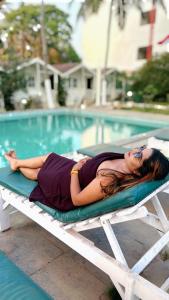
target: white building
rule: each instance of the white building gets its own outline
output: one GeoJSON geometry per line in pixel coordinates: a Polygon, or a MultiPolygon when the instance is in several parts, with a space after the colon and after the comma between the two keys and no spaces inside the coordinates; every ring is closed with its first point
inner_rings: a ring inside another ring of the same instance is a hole
{"type": "MultiPolygon", "coordinates": [[[[147,57],[151,55],[151,49],[152,51],[152,55],[160,54],[169,50],[169,46],[166,44],[157,44],[169,34],[169,18],[164,10],[160,5],[152,6],[152,0],[143,1],[144,4],[142,13],[137,9],[130,5],[127,11],[127,18],[125,28],[122,30],[119,29],[117,19],[113,10],[110,38],[110,46],[108,62],[108,66],[116,69],[120,71],[126,71],[130,72],[142,66],[146,61],[147,57]],[[154,17],[154,21],[150,18],[154,17]]],[[[83,24],[82,35],[83,62],[90,68],[104,67],[105,53],[106,47],[107,29],[110,1],[104,1],[98,13],[90,16],[85,19],[83,24]]]]}
{"type": "MultiPolygon", "coordinates": [[[[35,58],[21,64],[16,68],[19,70],[23,70],[25,74],[26,82],[26,88],[24,92],[24,90],[20,90],[16,91],[13,95],[13,100],[16,105],[17,101],[19,103],[25,98],[32,98],[32,99],[38,107],[38,104],[43,107],[48,107],[47,102],[45,88],[45,82],[44,84],[45,76],[44,71],[45,62],[39,58],[35,58]]],[[[51,65],[47,64],[46,67],[46,71],[50,80],[51,89],[51,93],[54,103],[58,102],[57,101],[57,90],[58,76],[61,75],[59,71],[54,67],[51,65]]]]}
{"type": "MultiPolygon", "coordinates": [[[[88,104],[92,103],[95,99],[95,75],[94,71],[90,70],[80,63],[66,63],[62,64],[58,64],[54,65],[46,64],[46,71],[50,80],[52,99],[53,97],[54,106],[56,106],[58,101],[58,76],[63,79],[64,87],[67,93],[66,100],[66,104],[69,106],[79,106],[83,103],[88,104]]],[[[14,92],[13,97],[13,101],[16,108],[22,107],[25,103],[26,99],[31,98],[35,107],[48,107],[44,81],[45,78],[44,73],[45,62],[39,58],[35,58],[30,60],[19,65],[16,69],[24,71],[27,84],[25,90],[19,90],[14,92]]]]}
{"type": "Polygon", "coordinates": [[[91,70],[85,67],[83,64],[79,63],[65,63],[63,64],[58,64],[54,65],[56,69],[60,72],[61,76],[64,80],[64,84],[67,94],[67,99],[66,101],[67,105],[79,106],[84,103],[90,104],[95,98],[95,73],[91,70]]]}

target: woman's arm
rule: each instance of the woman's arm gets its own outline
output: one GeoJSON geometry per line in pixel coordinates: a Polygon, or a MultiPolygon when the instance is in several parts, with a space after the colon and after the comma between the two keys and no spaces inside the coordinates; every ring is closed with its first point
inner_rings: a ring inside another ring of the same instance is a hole
{"type": "Polygon", "coordinates": [[[85,163],[86,163],[87,159],[84,159],[77,163],[73,168],[73,172],[71,172],[71,180],[70,189],[72,201],[75,206],[80,206],[89,204],[93,202],[95,202],[102,199],[105,195],[102,191],[101,188],[100,183],[100,179],[101,178],[97,177],[90,182],[90,184],[81,191],[80,185],[79,183],[78,172],[85,163]]]}
{"type": "Polygon", "coordinates": [[[71,177],[71,187],[70,185],[71,195],[72,201],[75,206],[81,206],[89,204],[95,202],[104,198],[105,194],[101,191],[100,180],[100,179],[96,177],[96,178],[91,181],[89,185],[87,185],[81,192],[78,176],[78,174],[72,174],[71,177]]]}

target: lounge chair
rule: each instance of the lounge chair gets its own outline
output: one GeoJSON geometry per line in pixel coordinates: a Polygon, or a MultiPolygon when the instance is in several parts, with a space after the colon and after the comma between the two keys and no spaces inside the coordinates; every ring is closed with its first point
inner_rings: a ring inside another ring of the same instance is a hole
{"type": "Polygon", "coordinates": [[[155,133],[154,137],[158,139],[160,139],[164,141],[169,141],[169,126],[168,128],[164,128],[158,131],[158,133],[155,133]]]}
{"type": "Polygon", "coordinates": [[[20,269],[1,251],[0,252],[0,299],[3,300],[22,300],[20,299],[29,300],[55,300],[51,297],[31,279],[20,269]]]}
{"type": "MultiPolygon", "coordinates": [[[[111,279],[118,290],[122,298],[126,300],[139,298],[149,300],[169,299],[168,294],[138,275],[143,271],[156,256],[169,242],[169,224],[166,216],[157,196],[158,192],[164,192],[169,193],[169,175],[165,180],[143,183],[117,194],[102,201],[64,213],[50,208],[38,202],[33,203],[28,200],[28,196],[37,183],[27,179],[18,172],[13,172],[7,167],[0,170],[0,189],[1,193],[0,204],[0,230],[3,231],[10,227],[10,222],[6,209],[9,204],[36,222],[91,262],[110,276],[111,279]],[[153,227],[160,233],[160,238],[138,261],[130,270],[125,257],[119,244],[111,225],[138,219],[139,219],[153,227]],[[105,253],[99,249],[89,240],[78,232],[98,227],[103,228],[115,257],[115,259],[105,253]],[[144,205],[148,200],[152,202],[157,214],[151,214],[144,205]]],[[[163,285],[163,289],[167,290],[169,286],[167,279],[163,285]]]]}
{"type": "Polygon", "coordinates": [[[101,143],[103,144],[98,144],[94,146],[91,146],[79,149],[77,152],[80,154],[86,155],[92,157],[101,153],[105,152],[109,152],[113,151],[117,153],[123,153],[129,150],[129,152],[131,148],[128,147],[118,146],[115,145],[110,143],[101,143]]]}

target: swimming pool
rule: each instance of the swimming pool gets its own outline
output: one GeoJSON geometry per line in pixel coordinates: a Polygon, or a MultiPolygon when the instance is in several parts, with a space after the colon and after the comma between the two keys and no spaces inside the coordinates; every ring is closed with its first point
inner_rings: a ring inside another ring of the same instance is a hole
{"type": "Polygon", "coordinates": [[[15,149],[19,157],[23,158],[40,155],[50,152],[56,152],[60,154],[71,152],[83,147],[85,147],[104,142],[105,143],[114,142],[121,139],[130,137],[134,135],[152,130],[167,125],[162,123],[159,124],[146,121],[142,121],[131,120],[128,118],[110,117],[103,115],[79,112],[71,112],[67,110],[58,110],[54,111],[33,111],[21,113],[13,113],[5,114],[0,116],[0,166],[6,166],[6,162],[2,155],[10,149],[15,149]]]}

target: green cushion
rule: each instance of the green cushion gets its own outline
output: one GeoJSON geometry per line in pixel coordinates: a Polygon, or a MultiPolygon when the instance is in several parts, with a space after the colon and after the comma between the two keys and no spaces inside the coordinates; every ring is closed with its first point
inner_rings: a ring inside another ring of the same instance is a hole
{"type": "Polygon", "coordinates": [[[104,144],[99,144],[92,146],[84,148],[79,149],[77,152],[85,155],[93,157],[94,156],[104,152],[112,152],[112,151],[116,153],[124,153],[130,150],[132,148],[121,147],[123,146],[117,146],[113,144],[108,143],[110,144],[102,143],[104,144]]]}
{"type": "MultiPolygon", "coordinates": [[[[74,210],[66,212],[61,212],[57,210],[50,208],[38,202],[35,203],[42,208],[56,219],[60,221],[69,223],[78,221],[104,214],[118,209],[128,207],[134,205],[139,202],[152,192],[162,184],[169,180],[169,174],[165,180],[154,181],[142,183],[135,186],[127,190],[120,192],[115,195],[108,198],[89,205],[77,208],[74,210]]],[[[12,173],[8,166],[5,168],[0,169],[0,184],[19,194],[29,197],[30,194],[34,187],[36,186],[37,182],[26,179],[21,173],[17,172],[12,173]]]]}
{"type": "Polygon", "coordinates": [[[53,298],[48,295],[45,291],[32,281],[32,279],[30,278],[21,270],[1,251],[0,252],[0,299],[3,300],[52,300],[53,298]]]}
{"type": "Polygon", "coordinates": [[[166,141],[169,141],[169,128],[164,128],[166,129],[163,129],[159,132],[161,133],[155,134],[155,137],[166,141]]]}

